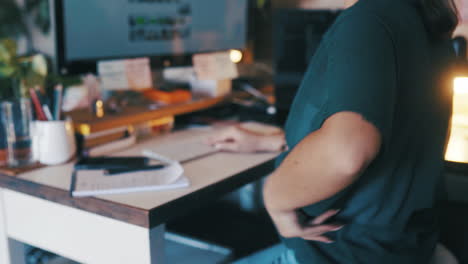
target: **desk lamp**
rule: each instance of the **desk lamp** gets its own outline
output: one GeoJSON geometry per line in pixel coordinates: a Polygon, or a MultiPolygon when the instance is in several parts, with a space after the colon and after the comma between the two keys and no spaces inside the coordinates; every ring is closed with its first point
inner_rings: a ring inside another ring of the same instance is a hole
{"type": "Polygon", "coordinates": [[[453,94],[453,110],[451,126],[451,134],[445,157],[445,159],[454,165],[456,164],[461,165],[468,164],[468,72],[467,49],[467,40],[463,37],[455,37],[452,42],[457,57],[456,72],[453,84],[454,93],[453,94]]]}

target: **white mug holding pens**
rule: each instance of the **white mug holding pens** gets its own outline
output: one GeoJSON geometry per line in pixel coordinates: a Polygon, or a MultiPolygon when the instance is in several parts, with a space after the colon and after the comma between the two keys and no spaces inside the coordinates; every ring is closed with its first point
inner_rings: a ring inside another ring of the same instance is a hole
{"type": "Polygon", "coordinates": [[[57,165],[69,161],[74,155],[76,151],[76,147],[74,133],[73,124],[71,119],[62,120],[61,112],[62,102],[62,92],[63,88],[60,84],[54,87],[54,98],[53,111],[51,111],[51,106],[41,101],[34,90],[30,89],[31,97],[36,113],[37,119],[32,124],[31,130],[32,138],[32,151],[33,159],[45,165],[57,165]]]}

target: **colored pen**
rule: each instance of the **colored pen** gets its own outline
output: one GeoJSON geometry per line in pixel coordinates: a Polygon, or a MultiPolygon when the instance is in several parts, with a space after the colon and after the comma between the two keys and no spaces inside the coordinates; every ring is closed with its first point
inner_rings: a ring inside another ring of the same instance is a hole
{"type": "Polygon", "coordinates": [[[49,106],[46,104],[45,103],[42,107],[44,111],[44,113],[47,119],[46,121],[50,121],[54,120],[54,119],[50,110],[49,106]]]}
{"type": "Polygon", "coordinates": [[[31,98],[32,101],[36,112],[37,118],[39,120],[46,121],[47,119],[47,118],[43,110],[42,105],[40,101],[34,88],[30,88],[29,90],[31,98]]]}
{"type": "Polygon", "coordinates": [[[62,100],[63,94],[63,87],[61,84],[54,86],[54,114],[55,120],[58,120],[58,122],[61,118],[61,112],[62,104],[63,98],[62,100]]]}

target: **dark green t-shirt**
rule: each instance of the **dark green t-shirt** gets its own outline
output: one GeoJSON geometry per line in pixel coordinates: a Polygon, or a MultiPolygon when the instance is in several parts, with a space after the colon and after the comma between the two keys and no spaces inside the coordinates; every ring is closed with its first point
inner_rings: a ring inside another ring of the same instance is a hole
{"type": "MultiPolygon", "coordinates": [[[[411,264],[428,263],[437,241],[437,227],[433,208],[442,173],[445,143],[451,111],[452,87],[447,73],[453,57],[450,42],[430,39],[415,0],[362,0],[342,13],[326,35],[310,64],[293,104],[286,127],[287,142],[292,149],[305,137],[319,128],[328,117],[342,111],[352,111],[360,114],[378,128],[382,136],[382,147],[378,156],[356,182],[336,195],[302,210],[309,216],[314,217],[329,209],[342,209],[337,219],[346,225],[342,230],[328,234],[337,242],[331,244],[307,241],[300,239],[285,239],[286,245],[294,251],[300,263],[326,264],[331,263],[347,264],[358,263],[380,264],[385,263],[411,264]]],[[[288,153],[278,159],[279,165],[288,153]]]]}

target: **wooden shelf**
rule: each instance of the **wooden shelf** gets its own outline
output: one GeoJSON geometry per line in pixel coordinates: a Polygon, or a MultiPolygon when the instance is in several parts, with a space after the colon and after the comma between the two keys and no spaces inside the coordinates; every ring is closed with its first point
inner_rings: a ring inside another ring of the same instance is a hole
{"type": "Polygon", "coordinates": [[[189,102],[165,106],[150,111],[147,106],[128,106],[123,112],[116,114],[108,114],[101,118],[97,118],[93,113],[86,109],[69,112],[65,114],[70,116],[74,122],[75,130],[83,134],[88,134],[112,128],[130,125],[169,116],[179,115],[207,109],[219,104],[227,100],[228,96],[221,97],[196,99],[189,102]]]}

